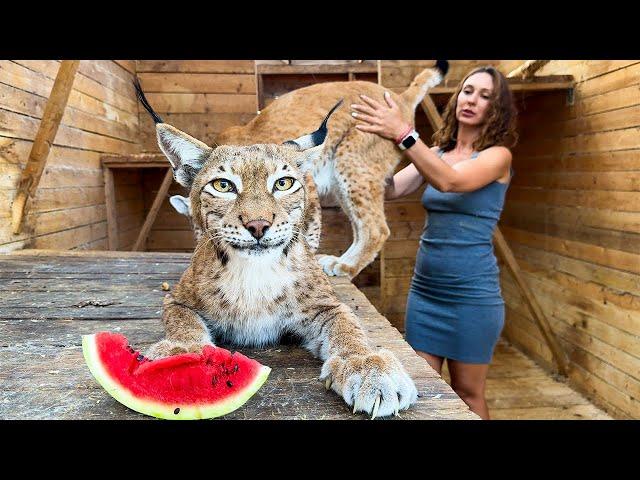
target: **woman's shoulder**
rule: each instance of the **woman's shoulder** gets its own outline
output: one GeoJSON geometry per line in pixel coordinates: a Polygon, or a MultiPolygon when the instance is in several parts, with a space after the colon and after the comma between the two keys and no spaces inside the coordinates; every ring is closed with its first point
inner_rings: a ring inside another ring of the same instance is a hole
{"type": "Polygon", "coordinates": [[[511,163],[512,158],[512,154],[510,149],[506,147],[498,145],[496,145],[487,148],[479,152],[478,156],[482,155],[483,157],[490,156],[497,159],[511,163]]]}

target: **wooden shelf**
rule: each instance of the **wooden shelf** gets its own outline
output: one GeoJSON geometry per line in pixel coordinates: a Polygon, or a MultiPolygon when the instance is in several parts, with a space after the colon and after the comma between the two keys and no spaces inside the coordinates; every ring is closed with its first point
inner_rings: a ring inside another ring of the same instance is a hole
{"type": "Polygon", "coordinates": [[[362,63],[360,64],[328,65],[317,64],[319,65],[281,65],[259,64],[255,67],[258,74],[275,75],[314,74],[322,74],[377,73],[378,69],[378,64],[362,63]]]}
{"type": "MultiPolygon", "coordinates": [[[[575,80],[573,76],[569,75],[550,75],[546,76],[538,76],[527,79],[508,78],[510,89],[514,92],[533,92],[557,90],[566,90],[574,88],[575,84],[575,80]]],[[[457,85],[447,85],[445,82],[445,85],[437,86],[429,90],[429,93],[433,95],[442,94],[450,94],[455,92],[457,85]]]]}

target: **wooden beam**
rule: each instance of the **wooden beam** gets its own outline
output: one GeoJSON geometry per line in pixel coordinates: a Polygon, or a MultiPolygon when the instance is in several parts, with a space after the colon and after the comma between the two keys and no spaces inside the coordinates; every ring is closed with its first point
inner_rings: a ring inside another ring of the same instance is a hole
{"type": "MultiPolygon", "coordinates": [[[[545,75],[530,77],[525,79],[516,77],[509,77],[508,82],[510,90],[515,93],[522,92],[528,92],[526,93],[561,90],[567,90],[575,87],[575,78],[570,75],[545,75]]],[[[455,92],[458,84],[446,86],[440,85],[429,90],[429,95],[440,95],[451,94],[455,92]]],[[[392,90],[398,93],[404,91],[404,88],[393,88],[392,90]]]]}
{"type": "Polygon", "coordinates": [[[168,168],[164,178],[147,216],[137,239],[131,251],[141,251],[145,243],[150,230],[153,224],[165,198],[171,185],[173,178],[173,172],[171,168],[168,168]]]}
{"type": "Polygon", "coordinates": [[[518,78],[526,79],[531,77],[540,69],[550,61],[548,60],[528,60],[514,70],[507,74],[507,78],[518,78]]]}
{"type": "MultiPolygon", "coordinates": [[[[513,276],[537,325],[540,329],[548,345],[552,352],[560,374],[564,375],[568,375],[568,364],[566,356],[559,343],[551,327],[542,310],[521,274],[519,266],[509,246],[499,228],[497,226],[494,235],[494,244],[498,253],[505,261],[509,270],[513,276]]],[[[435,132],[441,128],[443,124],[442,119],[434,103],[429,94],[427,94],[421,104],[424,111],[435,132]]]]}
{"type": "Polygon", "coordinates": [[[438,131],[442,127],[443,123],[442,119],[440,115],[434,102],[429,94],[427,94],[421,103],[421,105],[434,132],[438,131]]]}
{"type": "Polygon", "coordinates": [[[282,65],[260,64],[256,64],[256,70],[258,74],[280,75],[299,74],[333,74],[360,73],[375,73],[378,71],[377,64],[369,63],[360,63],[354,64],[350,64],[328,65],[327,64],[305,65],[282,65]]]}
{"type": "Polygon", "coordinates": [[[522,275],[517,261],[499,228],[496,227],[494,235],[494,244],[498,253],[503,259],[516,282],[528,308],[541,332],[555,359],[560,374],[564,375],[568,375],[568,364],[566,356],[559,343],[551,327],[535,297],[529,288],[522,275]]]}
{"type": "Polygon", "coordinates": [[[117,250],[118,246],[118,233],[116,209],[115,190],[113,174],[112,170],[108,167],[104,167],[105,197],[107,220],[108,246],[108,250],[117,250]]]}
{"type": "Polygon", "coordinates": [[[79,64],[79,60],[62,60],[41,120],[30,154],[18,184],[17,193],[12,206],[12,226],[14,235],[22,232],[23,221],[27,212],[26,203],[34,195],[42,175],[51,146],[54,140],[73,85],[76,72],[79,64]]]}

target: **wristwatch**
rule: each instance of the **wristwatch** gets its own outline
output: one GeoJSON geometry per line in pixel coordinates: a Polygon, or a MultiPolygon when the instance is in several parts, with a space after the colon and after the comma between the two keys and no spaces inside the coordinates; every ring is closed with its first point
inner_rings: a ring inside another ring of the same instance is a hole
{"type": "Polygon", "coordinates": [[[406,150],[415,144],[419,137],[419,133],[414,129],[403,137],[401,141],[397,143],[398,147],[402,150],[406,150]]]}

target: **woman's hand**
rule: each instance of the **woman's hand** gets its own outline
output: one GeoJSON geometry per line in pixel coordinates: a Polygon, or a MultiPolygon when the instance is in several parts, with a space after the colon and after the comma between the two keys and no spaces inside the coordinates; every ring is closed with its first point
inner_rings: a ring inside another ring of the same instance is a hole
{"type": "Polygon", "coordinates": [[[411,131],[412,125],[406,122],[402,117],[399,107],[393,100],[388,92],[384,92],[384,97],[386,106],[364,95],[359,96],[366,105],[358,104],[352,104],[352,116],[363,123],[357,123],[356,128],[362,131],[377,134],[385,138],[397,141],[398,137],[411,131]]]}

